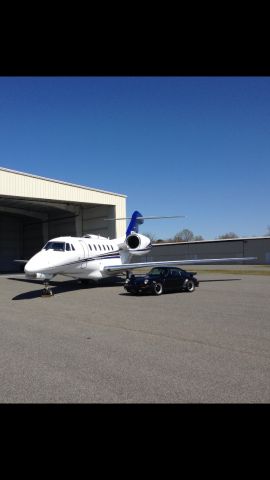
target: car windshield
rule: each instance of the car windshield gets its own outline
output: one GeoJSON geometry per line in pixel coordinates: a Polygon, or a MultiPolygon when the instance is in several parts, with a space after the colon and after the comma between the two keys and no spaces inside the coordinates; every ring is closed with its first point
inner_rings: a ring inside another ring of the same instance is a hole
{"type": "Polygon", "coordinates": [[[151,276],[161,275],[165,273],[166,269],[157,267],[154,268],[150,271],[148,275],[151,276]]]}
{"type": "Polygon", "coordinates": [[[44,249],[47,250],[51,249],[55,251],[65,251],[65,243],[63,242],[49,242],[45,245],[44,249]]]}

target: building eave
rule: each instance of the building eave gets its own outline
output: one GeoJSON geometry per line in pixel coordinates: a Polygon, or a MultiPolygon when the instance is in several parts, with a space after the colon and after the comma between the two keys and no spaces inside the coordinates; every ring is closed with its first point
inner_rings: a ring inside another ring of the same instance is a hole
{"type": "Polygon", "coordinates": [[[14,170],[3,167],[0,167],[0,171],[2,171],[18,175],[20,175],[50,182],[74,187],[81,189],[98,192],[101,193],[127,198],[127,195],[112,192],[98,189],[81,185],[71,183],[55,179],[53,179],[24,172],[14,170]]]}

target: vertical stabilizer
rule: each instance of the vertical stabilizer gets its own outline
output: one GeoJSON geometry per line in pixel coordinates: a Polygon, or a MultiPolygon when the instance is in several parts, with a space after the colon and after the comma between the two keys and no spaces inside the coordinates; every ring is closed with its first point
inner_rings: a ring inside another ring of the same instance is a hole
{"type": "Polygon", "coordinates": [[[132,215],[131,220],[129,224],[126,232],[126,236],[128,236],[131,232],[132,231],[138,233],[139,229],[139,225],[143,223],[144,221],[140,212],[136,211],[134,211],[134,213],[132,215]]]}

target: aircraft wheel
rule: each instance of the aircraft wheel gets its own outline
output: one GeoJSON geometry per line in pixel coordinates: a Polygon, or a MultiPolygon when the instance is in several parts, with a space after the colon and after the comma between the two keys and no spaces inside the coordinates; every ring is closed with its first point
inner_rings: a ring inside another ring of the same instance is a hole
{"type": "Polygon", "coordinates": [[[54,295],[51,289],[46,289],[45,287],[42,291],[41,296],[45,297],[49,297],[54,295]]]}

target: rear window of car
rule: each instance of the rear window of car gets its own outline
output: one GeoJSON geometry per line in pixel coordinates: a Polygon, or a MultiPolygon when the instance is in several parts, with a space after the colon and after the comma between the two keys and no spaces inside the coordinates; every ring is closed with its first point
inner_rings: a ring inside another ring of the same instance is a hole
{"type": "Polygon", "coordinates": [[[171,274],[173,277],[177,277],[181,276],[181,272],[177,269],[171,269],[171,274]]]}

